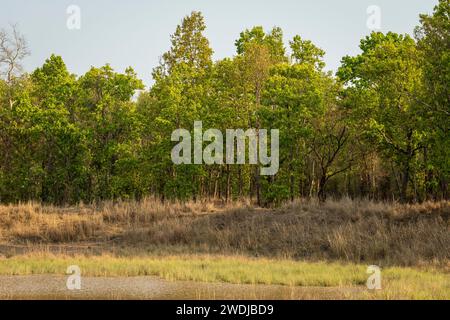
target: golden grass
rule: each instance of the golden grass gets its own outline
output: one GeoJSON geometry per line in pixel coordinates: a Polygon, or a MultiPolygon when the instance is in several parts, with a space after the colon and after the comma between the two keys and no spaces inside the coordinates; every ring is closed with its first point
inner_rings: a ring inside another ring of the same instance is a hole
{"type": "MultiPolygon", "coordinates": [[[[139,251],[166,252],[231,254],[309,260],[335,260],[384,266],[413,266],[434,264],[447,267],[450,256],[449,201],[408,205],[345,199],[337,201],[329,200],[323,204],[313,201],[299,200],[277,209],[263,209],[250,207],[249,203],[239,202],[224,205],[218,202],[162,203],[154,199],[145,199],[140,202],[106,202],[95,205],[82,205],[62,208],[31,203],[0,206],[0,241],[4,248],[12,245],[25,244],[30,248],[53,244],[73,246],[81,245],[88,242],[94,242],[100,246],[100,252],[112,252],[123,247],[122,253],[139,251]]],[[[8,255],[7,249],[0,249],[0,254],[8,255]]]]}
{"type": "MultiPolygon", "coordinates": [[[[34,202],[20,203],[16,205],[0,205],[0,240],[7,241],[53,242],[69,242],[102,239],[116,235],[127,229],[148,225],[158,221],[170,218],[179,218],[187,215],[192,217],[204,213],[211,213],[218,209],[212,202],[188,202],[184,203],[176,202],[164,204],[157,200],[148,198],[140,202],[106,201],[97,205],[87,205],[81,204],[71,207],[57,207],[50,205],[42,205],[34,202]]],[[[241,202],[235,204],[241,206],[241,202]]]]}

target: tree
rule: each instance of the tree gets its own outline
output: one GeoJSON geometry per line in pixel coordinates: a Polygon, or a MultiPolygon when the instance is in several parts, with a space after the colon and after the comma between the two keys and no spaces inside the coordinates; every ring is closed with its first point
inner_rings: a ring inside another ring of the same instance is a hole
{"type": "Polygon", "coordinates": [[[423,148],[427,131],[424,126],[423,117],[423,106],[413,98],[422,96],[422,72],[420,66],[420,57],[414,40],[407,35],[400,35],[393,33],[382,34],[374,32],[361,41],[360,46],[362,53],[354,57],[344,56],[338,75],[349,87],[347,94],[354,97],[364,98],[358,102],[353,98],[352,112],[359,115],[360,129],[377,144],[383,155],[399,166],[401,171],[401,180],[398,184],[401,201],[407,201],[407,191],[414,168],[412,167],[419,151],[423,148]]]}
{"type": "MultiPolygon", "coordinates": [[[[210,94],[210,81],[213,66],[212,59],[212,50],[209,46],[209,42],[203,34],[206,27],[203,16],[198,12],[193,12],[188,16],[184,18],[171,37],[172,45],[169,51],[164,54],[160,65],[153,72],[155,83],[150,91],[151,98],[145,101],[152,101],[147,107],[155,117],[147,120],[145,127],[153,129],[152,141],[147,141],[147,148],[150,148],[145,153],[149,156],[148,161],[153,163],[152,168],[158,188],[158,192],[163,199],[167,196],[178,198],[196,197],[199,191],[198,185],[204,172],[202,166],[192,166],[180,165],[176,166],[171,162],[170,155],[173,144],[170,139],[173,130],[181,128],[193,131],[194,121],[203,119],[206,115],[206,108],[210,94]],[[192,182],[197,180],[198,184],[193,184],[192,182]]],[[[145,109],[141,103],[140,110],[145,109]]]]}
{"type": "Polygon", "coordinates": [[[40,197],[42,201],[62,203],[69,202],[73,192],[77,185],[75,174],[80,168],[81,155],[79,144],[82,140],[82,135],[73,119],[73,103],[72,98],[75,87],[75,77],[69,73],[64,62],[61,57],[52,55],[41,68],[37,68],[31,75],[32,87],[31,91],[32,103],[37,109],[33,114],[29,114],[31,124],[39,133],[39,150],[34,157],[41,161],[41,191],[40,197]]]}
{"type": "Polygon", "coordinates": [[[325,65],[323,59],[325,52],[321,49],[316,46],[309,40],[304,40],[297,34],[290,43],[290,47],[292,51],[291,57],[294,63],[301,64],[308,64],[314,66],[318,70],[322,70],[325,65]]]}
{"type": "Polygon", "coordinates": [[[0,199],[8,201],[13,201],[22,196],[33,198],[36,194],[33,189],[32,184],[32,178],[34,171],[29,169],[34,165],[32,157],[32,152],[33,146],[27,146],[22,139],[26,136],[21,124],[28,120],[22,118],[22,112],[27,112],[31,106],[29,94],[30,82],[26,75],[22,75],[22,60],[29,55],[29,52],[25,38],[19,31],[17,26],[13,25],[10,32],[4,29],[0,30],[0,151],[0,172],[0,199]]]}
{"type": "Polygon", "coordinates": [[[434,192],[434,197],[437,197],[438,184],[443,193],[441,197],[448,193],[448,182],[450,175],[450,144],[449,123],[448,118],[450,115],[450,93],[449,89],[450,77],[450,0],[440,0],[432,15],[420,15],[421,25],[416,28],[416,38],[418,42],[418,47],[423,57],[423,68],[426,97],[414,97],[424,108],[430,134],[429,143],[424,150],[424,159],[427,172],[426,176],[427,192],[434,192]]]}
{"type": "Polygon", "coordinates": [[[171,42],[172,46],[170,50],[163,54],[161,66],[155,70],[156,75],[168,75],[175,71],[174,69],[183,66],[194,69],[198,73],[198,76],[204,75],[212,66],[212,61],[211,59],[213,52],[209,45],[209,41],[203,34],[206,28],[203,16],[200,12],[193,11],[190,15],[185,17],[182,21],[181,25],[178,25],[175,32],[171,37],[171,42]]]}
{"type": "Polygon", "coordinates": [[[14,95],[11,91],[17,76],[21,74],[23,70],[22,65],[22,60],[30,54],[25,37],[19,32],[17,25],[12,25],[10,34],[4,29],[0,29],[0,76],[4,78],[9,88],[7,92],[9,99],[9,107],[12,108],[15,100],[11,97],[14,95]]]}
{"type": "Polygon", "coordinates": [[[3,29],[0,30],[0,75],[4,76],[9,84],[15,79],[13,78],[23,71],[21,62],[24,58],[30,54],[25,37],[19,32],[17,25],[12,25],[10,33],[3,29]]]}
{"type": "Polygon", "coordinates": [[[126,198],[138,198],[143,192],[137,172],[139,168],[136,162],[140,145],[140,136],[141,124],[134,104],[131,100],[137,90],[143,89],[142,81],[138,79],[136,74],[131,67],[127,68],[123,74],[115,72],[108,64],[100,68],[92,67],[86,74],[79,78],[78,83],[80,89],[78,93],[78,115],[81,128],[85,131],[90,153],[89,176],[87,184],[88,195],[95,199],[126,198]]]}
{"type": "Polygon", "coordinates": [[[323,202],[326,198],[326,186],[329,180],[335,176],[349,170],[353,164],[352,153],[349,149],[350,130],[345,123],[345,119],[340,111],[331,107],[319,118],[312,120],[314,133],[311,143],[311,149],[315,159],[318,164],[318,177],[317,196],[323,202]]]}
{"type": "Polygon", "coordinates": [[[235,44],[238,55],[244,54],[248,49],[251,44],[256,44],[265,46],[268,50],[270,54],[271,58],[274,62],[281,62],[286,61],[285,47],[283,41],[283,34],[282,29],[278,27],[275,27],[269,32],[267,34],[261,26],[255,26],[250,30],[246,29],[245,31],[241,32],[240,37],[235,42],[235,44]]]}

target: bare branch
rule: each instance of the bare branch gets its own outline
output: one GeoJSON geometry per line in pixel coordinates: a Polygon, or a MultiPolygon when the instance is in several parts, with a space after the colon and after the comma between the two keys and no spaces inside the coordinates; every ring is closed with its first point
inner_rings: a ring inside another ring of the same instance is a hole
{"type": "Polygon", "coordinates": [[[22,64],[21,65],[22,60],[30,54],[25,37],[19,32],[17,25],[11,25],[11,31],[9,34],[5,29],[0,30],[0,76],[5,77],[5,80],[9,83],[13,81],[15,76],[19,74],[23,71],[22,64]]]}

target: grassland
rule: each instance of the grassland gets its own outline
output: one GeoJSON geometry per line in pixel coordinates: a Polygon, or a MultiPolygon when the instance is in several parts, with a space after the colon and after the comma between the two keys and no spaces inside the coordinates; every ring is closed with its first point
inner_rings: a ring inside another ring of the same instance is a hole
{"type": "Polygon", "coordinates": [[[151,198],[140,202],[108,202],[96,205],[83,205],[61,208],[30,203],[0,207],[0,275],[64,274],[68,265],[78,264],[86,276],[134,276],[153,275],[169,280],[184,280],[246,284],[275,284],[289,286],[320,287],[364,287],[368,275],[366,271],[368,265],[375,264],[382,268],[383,290],[364,293],[344,298],[409,299],[450,299],[450,231],[449,226],[450,202],[404,205],[351,200],[329,201],[323,204],[312,201],[298,201],[276,209],[254,208],[247,203],[239,202],[226,205],[209,202],[169,203],[163,204],[151,198]]]}
{"type": "MultiPolygon", "coordinates": [[[[191,256],[139,257],[131,258],[107,256],[70,256],[47,254],[33,254],[0,260],[0,275],[22,275],[49,274],[64,275],[68,266],[75,264],[81,268],[84,276],[110,277],[156,276],[171,281],[182,280],[206,282],[220,282],[238,284],[255,284],[312,287],[364,288],[368,276],[366,272],[367,267],[363,265],[319,262],[306,262],[287,260],[260,259],[237,256],[191,256]]],[[[376,299],[450,299],[450,275],[434,268],[425,268],[417,269],[402,267],[391,267],[382,270],[383,290],[375,291],[362,290],[341,298],[376,299]]]]}
{"type": "Polygon", "coordinates": [[[425,264],[447,264],[450,258],[450,234],[449,230],[450,202],[446,201],[437,203],[431,202],[413,205],[392,204],[344,199],[339,201],[331,200],[323,204],[312,201],[298,201],[276,209],[265,209],[255,208],[245,203],[234,203],[226,205],[208,202],[186,203],[161,203],[152,199],[147,199],[141,202],[107,202],[96,205],[82,205],[62,208],[31,203],[5,206],[0,206],[0,244],[4,245],[1,252],[4,256],[13,255],[7,248],[24,247],[30,250],[57,246],[60,253],[65,247],[92,248],[100,247],[97,253],[114,252],[135,254],[140,251],[145,252],[207,254],[240,254],[259,257],[341,261],[388,266],[415,266],[425,264]]]}

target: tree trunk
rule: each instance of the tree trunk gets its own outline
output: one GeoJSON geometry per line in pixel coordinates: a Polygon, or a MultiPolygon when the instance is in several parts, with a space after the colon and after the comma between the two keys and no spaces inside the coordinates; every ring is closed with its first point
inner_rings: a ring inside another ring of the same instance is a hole
{"type": "Polygon", "coordinates": [[[407,200],[407,190],[409,181],[410,171],[410,161],[409,157],[406,161],[405,166],[403,170],[402,182],[401,184],[400,199],[402,203],[405,203],[407,200]]]}
{"type": "Polygon", "coordinates": [[[257,205],[260,206],[261,206],[261,199],[260,182],[260,170],[258,166],[255,166],[255,181],[256,189],[257,205]]]}
{"type": "Polygon", "coordinates": [[[226,202],[228,203],[230,198],[231,188],[231,173],[230,166],[231,165],[227,164],[227,174],[226,191],[226,202]]]}
{"type": "Polygon", "coordinates": [[[324,202],[326,200],[325,187],[327,181],[325,173],[324,175],[323,173],[319,181],[318,192],[318,197],[320,201],[320,202],[324,202]]]}
{"type": "Polygon", "coordinates": [[[312,198],[313,196],[313,192],[315,181],[315,164],[314,160],[312,166],[311,183],[309,193],[309,198],[312,198]]]}
{"type": "Polygon", "coordinates": [[[239,197],[242,197],[243,192],[243,188],[242,171],[241,166],[239,166],[238,171],[238,191],[239,197]]]}

